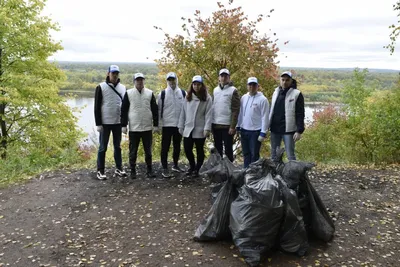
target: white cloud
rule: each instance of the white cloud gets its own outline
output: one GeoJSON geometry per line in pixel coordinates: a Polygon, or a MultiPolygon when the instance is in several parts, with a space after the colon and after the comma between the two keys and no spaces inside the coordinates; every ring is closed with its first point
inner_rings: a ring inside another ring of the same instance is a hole
{"type": "MultiPolygon", "coordinates": [[[[389,25],[396,22],[396,13],[392,10],[393,0],[368,1],[362,0],[343,0],[329,1],[313,0],[301,1],[291,0],[281,1],[247,0],[234,0],[234,6],[241,6],[250,19],[255,19],[259,13],[268,14],[271,9],[276,10],[259,27],[260,32],[269,34],[274,39],[272,33],[276,33],[280,50],[278,59],[283,66],[312,67],[359,67],[400,69],[400,46],[392,57],[383,46],[389,43],[389,25]],[[282,44],[289,40],[287,45],[282,44]]],[[[44,13],[60,24],[62,31],[54,33],[54,38],[62,41],[65,48],[53,57],[58,60],[129,62],[150,62],[161,56],[155,52],[162,49],[158,42],[164,41],[163,33],[152,26],[161,26],[166,33],[176,34],[181,32],[182,17],[193,17],[194,10],[199,9],[203,16],[209,16],[217,7],[217,0],[172,0],[168,1],[156,0],[137,1],[121,0],[117,1],[93,0],[48,0],[44,13]]],[[[228,1],[221,0],[226,6],[228,1]]]]}

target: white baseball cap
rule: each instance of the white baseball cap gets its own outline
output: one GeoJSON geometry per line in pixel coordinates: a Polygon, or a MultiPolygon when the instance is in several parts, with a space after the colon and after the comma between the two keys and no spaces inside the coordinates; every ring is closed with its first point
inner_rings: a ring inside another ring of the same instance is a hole
{"type": "Polygon", "coordinates": [[[203,78],[199,75],[197,75],[193,77],[192,82],[193,83],[194,82],[198,82],[203,83],[203,78]]]}
{"type": "Polygon", "coordinates": [[[144,74],[140,73],[136,73],[134,76],[134,80],[139,79],[137,78],[141,78],[145,79],[145,78],[144,74]]]}
{"type": "Polygon", "coordinates": [[[247,81],[247,84],[254,83],[258,84],[258,79],[255,77],[249,77],[247,81]]]}
{"type": "Polygon", "coordinates": [[[166,76],[166,80],[169,80],[167,79],[172,78],[176,79],[176,74],[173,72],[169,72],[166,76]]]}
{"type": "Polygon", "coordinates": [[[116,72],[120,72],[119,67],[116,65],[110,65],[108,71],[111,73],[116,72]]]}
{"type": "Polygon", "coordinates": [[[230,73],[228,69],[224,68],[219,71],[219,75],[224,74],[230,75],[230,73]]]}
{"type": "Polygon", "coordinates": [[[290,71],[286,71],[282,73],[280,77],[281,77],[285,75],[290,76],[288,77],[292,78],[292,73],[290,71]]]}

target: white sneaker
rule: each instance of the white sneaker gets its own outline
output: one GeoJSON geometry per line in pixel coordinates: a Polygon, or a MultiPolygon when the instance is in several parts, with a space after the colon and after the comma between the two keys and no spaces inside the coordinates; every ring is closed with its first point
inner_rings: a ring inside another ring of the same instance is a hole
{"type": "Polygon", "coordinates": [[[116,175],[120,177],[126,177],[127,176],[126,172],[122,169],[116,169],[115,172],[116,175]]]}
{"type": "Polygon", "coordinates": [[[97,174],[97,179],[100,180],[106,180],[107,178],[105,174],[100,171],[98,171],[97,174]]]}

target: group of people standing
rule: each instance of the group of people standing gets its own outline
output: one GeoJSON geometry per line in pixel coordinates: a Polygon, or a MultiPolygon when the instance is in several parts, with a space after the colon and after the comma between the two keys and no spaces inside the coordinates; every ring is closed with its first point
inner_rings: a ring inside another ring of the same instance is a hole
{"type": "Polygon", "coordinates": [[[297,88],[297,84],[290,72],[282,72],[280,80],[280,86],[275,89],[272,98],[271,109],[268,100],[259,89],[258,79],[254,77],[248,78],[247,85],[248,93],[241,97],[231,81],[229,69],[224,68],[219,71],[219,84],[213,91],[212,97],[201,76],[197,75],[192,78],[192,82],[187,92],[178,87],[178,76],[173,72],[168,73],[166,77],[167,87],[158,94],[157,100],[152,90],[144,87],[145,77],[142,73],[135,73],[134,78],[134,88],[127,90],[125,86],[120,83],[119,75],[120,71],[118,65],[111,65],[108,70],[106,81],[99,84],[96,89],[94,110],[97,129],[99,133],[99,147],[97,159],[97,179],[102,180],[108,178],[105,174],[105,156],[111,132],[113,136],[115,167],[115,174],[119,176],[128,176],[122,167],[121,144],[122,133],[129,134],[129,152],[130,178],[135,179],[137,175],[136,170],[137,151],[141,141],[143,145],[147,169],[146,176],[150,178],[155,177],[152,166],[152,151],[153,133],[161,131],[161,151],[162,177],[167,178],[173,177],[168,167],[168,154],[172,141],[173,147],[173,165],[171,170],[180,173],[184,172],[179,165],[179,157],[181,149],[182,137],[185,154],[189,162],[189,168],[185,171],[188,176],[198,177],[205,158],[204,149],[206,138],[213,134],[214,146],[222,157],[224,153],[228,159],[233,162],[234,158],[233,150],[235,134],[239,134],[241,142],[245,168],[259,159],[261,144],[266,138],[269,130],[271,141],[271,157],[275,159],[277,150],[283,140],[287,155],[289,160],[295,160],[295,142],[299,140],[304,130],[304,99],[301,93],[297,88]],[[192,150],[196,147],[196,159],[192,150]]]}

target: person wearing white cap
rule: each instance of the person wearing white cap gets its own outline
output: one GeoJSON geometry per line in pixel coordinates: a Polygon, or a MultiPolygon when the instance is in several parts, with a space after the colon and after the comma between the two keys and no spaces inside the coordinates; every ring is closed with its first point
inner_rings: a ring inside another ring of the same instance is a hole
{"type": "Polygon", "coordinates": [[[111,132],[113,136],[114,158],[116,167],[115,174],[122,177],[127,175],[126,174],[122,167],[121,142],[121,122],[120,115],[123,95],[126,93],[126,87],[120,83],[119,75],[120,71],[118,65],[111,65],[108,69],[106,81],[101,83],[96,87],[95,94],[94,113],[96,126],[99,133],[99,147],[97,157],[97,177],[100,181],[108,178],[105,174],[105,158],[111,132]]]}
{"type": "Polygon", "coordinates": [[[192,78],[192,83],[188,91],[179,119],[179,131],[184,138],[184,149],[190,166],[186,173],[188,176],[199,177],[199,171],[204,161],[204,146],[206,138],[209,136],[211,130],[212,114],[212,98],[210,96],[201,76],[197,75],[192,78]],[[197,164],[195,161],[193,150],[194,145],[196,146],[197,164]]]}
{"type": "Polygon", "coordinates": [[[260,156],[259,154],[262,142],[265,140],[268,130],[269,114],[269,102],[262,92],[258,92],[259,86],[257,77],[249,77],[247,83],[248,93],[241,97],[241,103],[237,129],[240,133],[243,157],[244,157],[244,168],[248,168],[249,164],[258,160],[260,156]]]}
{"type": "Polygon", "coordinates": [[[224,68],[219,71],[219,85],[213,90],[213,110],[212,129],[214,140],[214,145],[222,157],[225,149],[225,154],[232,163],[233,161],[233,138],[236,132],[236,128],[240,107],[240,96],[237,89],[233,85],[230,79],[230,73],[228,69],[224,68]]]}
{"type": "Polygon", "coordinates": [[[152,90],[144,87],[145,76],[141,73],[136,73],[134,76],[134,88],[127,90],[123,100],[121,111],[121,116],[122,132],[126,134],[128,130],[127,126],[129,123],[129,160],[131,171],[130,177],[135,180],[136,176],[136,167],[137,153],[140,141],[142,141],[145,154],[145,160],[147,167],[147,172],[146,174],[147,178],[154,178],[155,176],[152,167],[152,131],[158,131],[158,108],[155,97],[152,90]]]}
{"type": "Polygon", "coordinates": [[[276,149],[280,147],[282,139],[284,143],[288,160],[296,160],[295,151],[295,144],[300,138],[305,129],[304,122],[305,117],[304,98],[301,92],[297,88],[297,83],[295,79],[293,79],[291,71],[286,71],[281,74],[280,82],[280,86],[276,88],[272,96],[271,109],[269,116],[269,128],[271,132],[271,157],[274,161],[276,158],[276,149]]]}
{"type": "Polygon", "coordinates": [[[170,71],[166,76],[167,88],[161,91],[158,96],[158,102],[159,126],[162,127],[161,152],[161,163],[163,168],[162,175],[164,178],[168,178],[172,177],[168,169],[168,154],[172,138],[173,146],[173,163],[172,170],[176,172],[183,172],[183,171],[178,164],[181,147],[181,143],[182,137],[178,129],[178,124],[180,115],[186,94],[186,92],[178,87],[178,79],[176,73],[170,71]]]}

